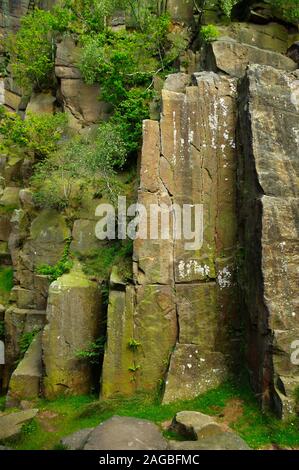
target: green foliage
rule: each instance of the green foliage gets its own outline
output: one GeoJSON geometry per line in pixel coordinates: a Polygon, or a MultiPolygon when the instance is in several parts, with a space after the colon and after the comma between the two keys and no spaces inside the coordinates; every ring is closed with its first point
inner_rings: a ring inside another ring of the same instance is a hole
{"type": "Polygon", "coordinates": [[[215,25],[209,24],[210,25],[202,26],[200,30],[200,35],[201,39],[205,42],[211,42],[215,40],[219,37],[219,31],[217,27],[215,25]]]}
{"type": "Polygon", "coordinates": [[[152,94],[149,90],[145,90],[141,88],[132,88],[127,92],[126,97],[119,105],[114,115],[111,120],[112,125],[115,125],[119,129],[124,140],[127,152],[130,153],[134,152],[140,147],[142,135],[142,121],[149,118],[149,104],[152,94]]]}
{"type": "Polygon", "coordinates": [[[82,34],[98,33],[104,30],[107,26],[107,19],[114,11],[117,6],[120,2],[119,0],[65,0],[62,4],[62,8],[56,8],[55,12],[57,17],[62,17],[67,25],[68,30],[82,34]]]}
{"type": "Polygon", "coordinates": [[[5,336],[5,324],[3,320],[0,320],[0,340],[3,340],[5,336]]]}
{"type": "MultiPolygon", "coordinates": [[[[299,20],[299,0],[269,0],[264,3],[269,4],[272,8],[273,14],[278,16],[292,23],[298,24],[299,20]]],[[[219,0],[219,5],[224,14],[230,19],[232,13],[233,7],[243,0],[219,0]]]]}
{"type": "Polygon", "coordinates": [[[90,84],[97,82],[101,84],[102,92],[102,98],[116,106],[126,97],[126,93],[132,86],[145,85],[149,85],[152,76],[159,67],[157,60],[152,55],[153,47],[150,41],[141,33],[134,31],[131,32],[121,31],[116,33],[108,32],[88,39],[83,49],[82,58],[80,64],[80,70],[85,81],[90,84]]]}
{"type": "Polygon", "coordinates": [[[131,351],[135,352],[141,347],[141,343],[133,338],[131,338],[128,343],[128,347],[131,351]]]}
{"type": "Polygon", "coordinates": [[[105,348],[106,338],[105,336],[101,336],[93,342],[90,343],[86,349],[77,351],[76,353],[76,357],[87,361],[91,364],[94,365],[99,364],[100,357],[104,352],[105,348]]]}
{"type": "Polygon", "coordinates": [[[231,17],[232,10],[234,6],[240,2],[240,0],[220,0],[220,6],[225,15],[229,18],[231,17]]]}
{"type": "Polygon", "coordinates": [[[20,356],[17,362],[19,363],[22,360],[30,346],[35,337],[40,330],[38,329],[34,329],[34,330],[30,332],[26,332],[22,333],[19,339],[19,341],[18,343],[20,352],[20,356]]]}
{"type": "Polygon", "coordinates": [[[60,140],[65,130],[67,122],[66,114],[60,113],[54,115],[46,114],[28,114],[24,121],[18,114],[6,112],[2,105],[0,108],[0,134],[1,138],[0,147],[2,150],[8,150],[13,147],[18,147],[27,151],[32,151],[38,157],[46,157],[57,149],[60,140]]]}
{"type": "Polygon", "coordinates": [[[134,361],[132,365],[128,367],[128,370],[131,374],[131,382],[134,382],[134,384],[137,380],[137,374],[138,372],[141,368],[140,364],[138,364],[134,361]]]}
{"type": "Polygon", "coordinates": [[[286,20],[294,23],[299,23],[299,0],[271,0],[271,4],[276,11],[281,12],[281,13],[286,20]]]}
{"type": "Polygon", "coordinates": [[[33,419],[28,422],[23,424],[21,429],[21,433],[23,436],[27,436],[36,432],[38,428],[38,427],[37,423],[35,419],[33,419]]]}
{"type": "Polygon", "coordinates": [[[140,31],[127,31],[113,32],[109,30],[95,36],[88,37],[84,42],[82,56],[79,66],[84,80],[90,84],[97,83],[101,84],[101,98],[105,101],[111,103],[115,109],[111,122],[120,128],[128,153],[135,152],[140,146],[142,131],[142,120],[149,118],[149,104],[153,96],[152,89],[153,79],[155,75],[166,71],[186,47],[189,41],[189,36],[185,33],[170,32],[170,19],[168,15],[156,16],[149,13],[147,27],[142,27],[140,31]]]}
{"type": "Polygon", "coordinates": [[[10,292],[13,287],[13,269],[10,267],[5,267],[1,266],[0,269],[0,294],[2,293],[6,293],[10,292]]]}
{"type": "Polygon", "coordinates": [[[0,411],[4,411],[5,409],[6,400],[6,396],[0,396],[0,411]]]}
{"type": "Polygon", "coordinates": [[[134,363],[133,365],[129,366],[128,370],[133,373],[136,373],[139,369],[140,371],[141,366],[137,364],[134,363]]]}
{"type": "Polygon", "coordinates": [[[118,265],[118,274],[125,280],[130,280],[132,277],[132,257],[133,245],[131,241],[124,241],[123,243],[119,242],[114,242],[113,244],[105,246],[93,251],[87,256],[81,256],[80,259],[83,265],[83,271],[90,276],[95,276],[101,279],[107,279],[109,276],[114,265],[118,265]]]}
{"type": "Polygon", "coordinates": [[[48,265],[42,265],[36,268],[36,272],[39,274],[49,276],[51,282],[57,279],[63,275],[63,274],[68,273],[71,269],[73,264],[69,257],[70,249],[70,245],[72,240],[70,237],[66,242],[63,254],[61,258],[54,266],[48,265]]]}
{"type": "Polygon", "coordinates": [[[97,130],[91,134],[74,138],[62,145],[59,150],[43,161],[37,164],[31,181],[34,189],[34,199],[37,205],[44,207],[50,207],[62,209],[73,203],[75,206],[79,204],[87,188],[93,187],[109,198],[113,203],[119,191],[119,183],[116,178],[116,171],[122,168],[125,163],[127,151],[120,126],[111,122],[101,123],[97,130]]]}
{"type": "Polygon", "coordinates": [[[59,27],[55,23],[53,15],[49,12],[42,10],[34,9],[31,13],[22,17],[20,30],[14,35],[11,35],[7,43],[7,47],[11,60],[11,64],[13,75],[19,85],[27,91],[31,91],[32,87],[40,90],[51,85],[53,78],[55,51],[55,42],[54,44],[55,35],[54,28],[59,27]]]}

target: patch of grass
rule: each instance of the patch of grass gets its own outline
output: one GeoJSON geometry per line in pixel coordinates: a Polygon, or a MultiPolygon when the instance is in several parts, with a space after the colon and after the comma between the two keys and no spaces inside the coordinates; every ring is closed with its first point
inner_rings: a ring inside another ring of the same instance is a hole
{"type": "Polygon", "coordinates": [[[0,412],[3,411],[4,411],[5,407],[6,400],[6,396],[0,396],[0,412]]]}
{"type": "Polygon", "coordinates": [[[12,204],[8,204],[6,205],[1,205],[0,208],[0,214],[2,215],[6,214],[10,214],[19,207],[16,205],[12,204]]]}
{"type": "MultiPolygon", "coordinates": [[[[40,418],[36,419],[37,427],[25,435],[13,445],[17,449],[59,449],[59,442],[62,437],[84,428],[95,426],[115,415],[128,416],[150,420],[158,424],[171,420],[177,412],[184,410],[193,410],[220,417],[229,401],[239,399],[243,404],[243,415],[231,426],[252,448],[259,448],[271,444],[275,444],[281,447],[299,447],[298,419],[291,422],[282,422],[271,415],[261,413],[254,396],[247,386],[228,382],[219,387],[189,401],[180,401],[162,406],[158,400],[140,392],[131,398],[120,397],[99,402],[94,396],[68,397],[62,397],[52,401],[40,400],[37,406],[41,412],[51,412],[58,415],[50,422],[56,431],[46,431],[40,418]]],[[[182,437],[169,431],[164,431],[164,435],[169,439],[181,440],[182,437]]]]}
{"type": "Polygon", "coordinates": [[[3,302],[5,303],[8,300],[9,294],[13,287],[13,269],[10,267],[2,267],[4,266],[0,267],[0,303],[3,302]]]}

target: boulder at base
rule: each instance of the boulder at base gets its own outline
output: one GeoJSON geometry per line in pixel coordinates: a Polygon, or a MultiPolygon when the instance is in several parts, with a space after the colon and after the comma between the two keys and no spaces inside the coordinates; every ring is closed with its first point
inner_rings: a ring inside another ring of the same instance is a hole
{"type": "Polygon", "coordinates": [[[36,409],[27,410],[15,413],[11,413],[0,416],[0,441],[15,437],[20,434],[23,425],[34,418],[39,411],[36,409]]]}
{"type": "Polygon", "coordinates": [[[168,443],[162,435],[157,425],[149,421],[130,417],[124,417],[114,416],[97,427],[92,431],[83,450],[166,450],[168,447],[168,443]]]}

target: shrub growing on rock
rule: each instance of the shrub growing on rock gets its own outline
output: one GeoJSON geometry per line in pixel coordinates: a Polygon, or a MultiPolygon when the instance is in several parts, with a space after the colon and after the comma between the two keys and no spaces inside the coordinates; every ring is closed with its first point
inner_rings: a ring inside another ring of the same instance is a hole
{"type": "Polygon", "coordinates": [[[59,142],[66,128],[67,120],[66,115],[62,113],[58,113],[54,115],[46,114],[28,114],[24,121],[18,114],[5,112],[4,107],[0,107],[0,148],[4,151],[17,146],[27,151],[31,151],[41,158],[47,156],[56,150],[59,142]]]}
{"type": "Polygon", "coordinates": [[[91,186],[102,191],[112,202],[117,192],[117,182],[115,178],[116,170],[121,169],[125,163],[127,152],[127,148],[121,134],[121,129],[112,123],[108,122],[100,125],[96,132],[86,136],[74,138],[62,145],[60,149],[41,162],[36,165],[32,183],[35,190],[34,199],[37,204],[42,207],[52,207],[62,209],[72,204],[76,206],[80,201],[86,189],[91,186]]]}

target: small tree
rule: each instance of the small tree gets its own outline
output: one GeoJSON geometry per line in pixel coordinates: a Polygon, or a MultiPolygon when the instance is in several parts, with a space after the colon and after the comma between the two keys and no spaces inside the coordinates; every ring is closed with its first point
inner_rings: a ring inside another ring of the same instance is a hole
{"type": "Polygon", "coordinates": [[[55,34],[52,14],[46,11],[35,9],[33,12],[23,17],[21,21],[21,26],[18,32],[14,35],[11,34],[7,42],[7,47],[11,60],[12,73],[18,83],[24,90],[29,91],[33,88],[41,89],[50,85],[53,79],[55,52],[55,34]]]}
{"type": "Polygon", "coordinates": [[[94,135],[76,138],[63,145],[61,149],[36,165],[32,183],[35,190],[34,197],[36,203],[43,207],[65,208],[72,203],[78,203],[88,186],[99,188],[114,202],[117,193],[116,170],[123,167],[126,157],[126,146],[121,136],[120,129],[108,122],[101,125],[94,135]]]}

